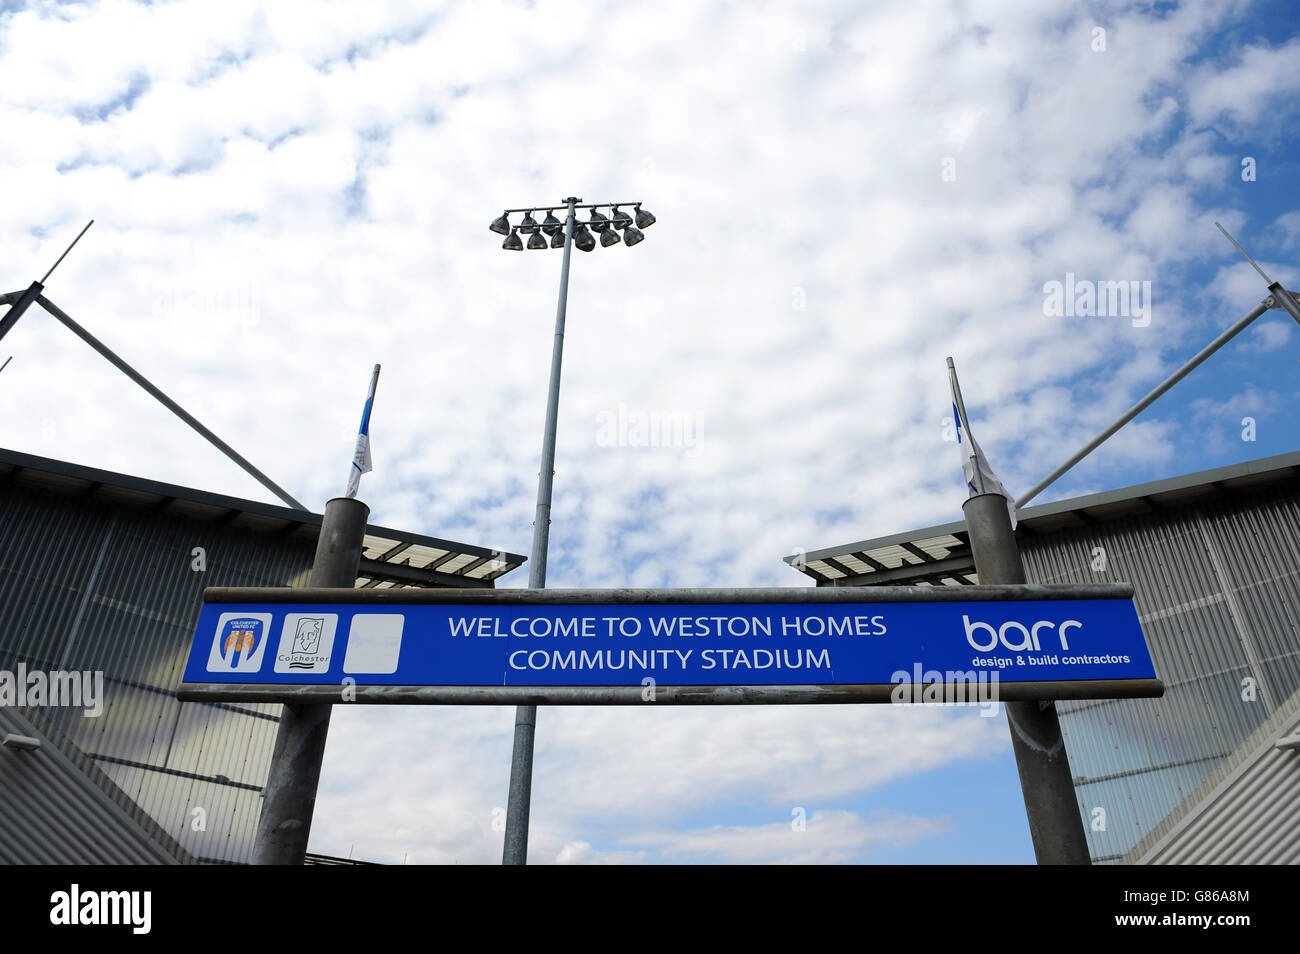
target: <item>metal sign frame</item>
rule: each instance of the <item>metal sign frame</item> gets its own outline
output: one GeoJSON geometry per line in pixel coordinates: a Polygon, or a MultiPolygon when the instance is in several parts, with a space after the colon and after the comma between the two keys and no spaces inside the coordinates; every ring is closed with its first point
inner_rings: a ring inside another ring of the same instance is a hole
{"type": "MultiPolygon", "coordinates": [[[[1106,584],[1020,584],[941,587],[639,589],[512,589],[490,590],[436,589],[215,588],[205,589],[204,604],[341,604],[379,608],[418,604],[490,606],[768,604],[843,604],[1020,602],[1039,601],[1132,600],[1134,588],[1128,583],[1106,584]]],[[[688,705],[878,703],[893,702],[897,683],[817,685],[656,685],[650,694],[641,686],[541,686],[507,685],[450,686],[208,683],[183,682],[176,695],[183,701],[232,702],[495,705],[688,705]]],[[[1165,687],[1157,677],[1060,681],[1000,681],[995,684],[997,701],[1162,696],[1165,687]]],[[[199,652],[205,637],[198,633],[192,651],[199,652]]]]}

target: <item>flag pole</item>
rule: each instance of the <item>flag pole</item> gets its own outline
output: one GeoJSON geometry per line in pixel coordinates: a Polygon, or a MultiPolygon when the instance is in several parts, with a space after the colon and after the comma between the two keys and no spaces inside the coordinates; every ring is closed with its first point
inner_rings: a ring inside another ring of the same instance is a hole
{"type": "MultiPolygon", "coordinates": [[[[1064,741],[1054,703],[1049,701],[1006,702],[1008,725],[1036,860],[1039,865],[1091,865],[1091,860],[1064,741]]],[[[960,426],[965,429],[973,472],[979,475],[979,493],[970,496],[963,505],[968,539],[980,584],[1026,584],[1027,578],[1017,544],[1013,524],[1014,504],[993,473],[1000,492],[986,492],[978,448],[971,434],[952,358],[947,358],[953,400],[960,426]]]]}
{"type": "MultiPolygon", "coordinates": [[[[251,863],[255,865],[302,865],[305,861],[332,711],[332,703],[285,703],[282,708],[258,820],[251,863]]],[[[348,589],[355,587],[370,510],[365,503],[355,499],[339,497],[327,501],[307,586],[348,589]]]]}
{"type": "MultiPolygon", "coordinates": [[[[947,361],[955,407],[958,415],[959,430],[965,432],[966,454],[969,459],[975,459],[974,445],[953,359],[950,355],[947,361]]],[[[979,467],[975,466],[973,470],[979,485],[980,494],[986,492],[983,476],[979,467]]]]}
{"type": "MultiPolygon", "coordinates": [[[[285,704],[282,709],[256,833],[252,863],[259,865],[301,865],[305,862],[333,703],[285,704]]],[[[369,442],[369,425],[381,365],[375,365],[371,376],[345,496],[327,501],[308,586],[349,589],[354,588],[370,512],[367,505],[356,498],[361,475],[372,470],[369,442]]]]}
{"type": "MultiPolygon", "coordinates": [[[[1091,860],[1078,799],[1056,708],[1053,701],[1005,702],[1009,730],[1036,861],[1040,865],[1091,865],[1091,860]]],[[[962,507],[979,584],[1025,584],[1027,579],[1004,497],[988,493],[970,497],[962,507]]]]}
{"type": "Polygon", "coordinates": [[[381,365],[376,363],[373,369],[353,457],[349,473],[349,478],[345,496],[350,498],[355,497],[359,489],[359,483],[362,475],[372,470],[369,440],[369,426],[381,365]]]}

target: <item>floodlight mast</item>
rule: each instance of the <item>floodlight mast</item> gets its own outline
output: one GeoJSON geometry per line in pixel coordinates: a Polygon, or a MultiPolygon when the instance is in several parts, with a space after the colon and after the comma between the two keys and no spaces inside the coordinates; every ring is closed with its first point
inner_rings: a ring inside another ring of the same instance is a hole
{"type": "MultiPolygon", "coordinates": [[[[568,285],[577,198],[572,196],[566,200],[567,212],[564,228],[564,248],[556,316],[543,442],[540,464],[532,546],[529,561],[529,588],[545,588],[554,469],[554,460],[568,285]]],[[[508,865],[526,865],[536,716],[537,706],[517,706],[514,734],[502,863],[508,865]]]]}
{"type": "MultiPolygon", "coordinates": [[[[524,248],[518,231],[529,235],[528,249],[547,248],[542,232],[553,235],[549,248],[564,247],[559,289],[532,544],[529,560],[529,588],[545,588],[553,484],[558,408],[571,255],[574,244],[584,251],[592,251],[597,243],[587,227],[602,233],[601,245],[605,247],[623,242],[630,246],[644,239],[641,230],[656,221],[652,214],[642,211],[640,202],[581,204],[582,198],[571,196],[562,201],[568,212],[561,233],[553,213],[558,205],[508,209],[488,226],[492,232],[507,236],[502,247],[515,252],[524,248]],[[580,223],[575,216],[578,208],[593,209],[589,221],[580,223]],[[509,214],[522,211],[526,216],[518,226],[510,225],[509,214]],[[631,217],[618,209],[624,205],[636,208],[635,226],[631,217]],[[532,213],[546,210],[546,217],[539,225],[532,213]],[[596,211],[601,207],[610,207],[613,213],[610,218],[596,211]]],[[[537,706],[520,705],[516,712],[502,864],[507,865],[526,865],[535,731],[537,706]]]]}

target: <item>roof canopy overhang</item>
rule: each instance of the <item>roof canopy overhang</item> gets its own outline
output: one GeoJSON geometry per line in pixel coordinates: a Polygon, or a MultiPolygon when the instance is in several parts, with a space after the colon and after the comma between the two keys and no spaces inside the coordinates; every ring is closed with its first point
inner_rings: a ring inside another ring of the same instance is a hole
{"type": "MultiPolygon", "coordinates": [[[[1300,484],[1300,451],[1235,465],[1027,508],[1020,511],[1016,533],[1018,540],[1070,528],[1087,526],[1135,515],[1155,513],[1195,503],[1232,496],[1272,485],[1300,484]]],[[[785,557],[785,562],[824,586],[915,585],[975,585],[978,581],[964,520],[785,557]]]]}
{"type": "MultiPolygon", "coordinates": [[[[126,506],[204,523],[212,523],[314,542],[319,535],[323,515],[203,491],[0,449],[0,486],[30,487],[80,499],[126,506]]],[[[494,580],[524,563],[521,555],[368,524],[358,575],[359,587],[443,586],[458,587],[492,586],[494,580]]]]}

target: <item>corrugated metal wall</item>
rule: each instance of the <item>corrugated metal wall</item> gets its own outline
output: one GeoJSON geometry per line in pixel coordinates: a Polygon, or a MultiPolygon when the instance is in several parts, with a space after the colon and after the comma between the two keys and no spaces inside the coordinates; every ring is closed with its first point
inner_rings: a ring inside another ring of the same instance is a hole
{"type": "MultiPolygon", "coordinates": [[[[0,859],[9,864],[173,864],[183,854],[167,835],[130,817],[124,796],[114,800],[104,790],[110,785],[87,759],[76,759],[56,744],[46,744],[37,752],[0,748],[0,777],[3,781],[5,808],[0,814],[0,859]]],[[[15,709],[0,707],[0,733],[32,737],[40,732],[15,709]]]]}
{"type": "MultiPolygon", "coordinates": [[[[155,822],[195,860],[244,861],[250,856],[280,706],[180,703],[174,699],[205,586],[285,586],[304,581],[313,556],[313,544],[233,527],[164,516],[134,507],[65,498],[52,493],[9,486],[0,490],[0,669],[14,672],[21,660],[29,669],[104,672],[103,714],[88,719],[81,709],[24,708],[21,715],[86,755],[121,791],[111,793],[132,819],[155,822]],[[206,570],[193,570],[193,548],[204,547],[206,570]]],[[[24,763],[7,760],[0,769],[16,772],[24,763]]],[[[6,844],[0,841],[0,859],[11,860],[6,844]]],[[[6,790],[12,780],[0,774],[6,790]]]]}
{"type": "Polygon", "coordinates": [[[1207,778],[1192,799],[1192,811],[1167,819],[1126,858],[1148,864],[1300,864],[1300,751],[1275,746],[1279,738],[1300,730],[1300,693],[1295,694],[1241,748],[1234,759],[1226,760],[1207,778]]]}
{"type": "Polygon", "coordinates": [[[1116,861],[1127,853],[1165,818],[1300,687],[1300,494],[1291,489],[1238,497],[1024,539],[1020,542],[1028,577],[1033,582],[1132,582],[1135,600],[1166,695],[1160,699],[1057,702],[1094,861],[1116,861]],[[1098,807],[1106,814],[1104,831],[1092,825],[1098,807]]]}

